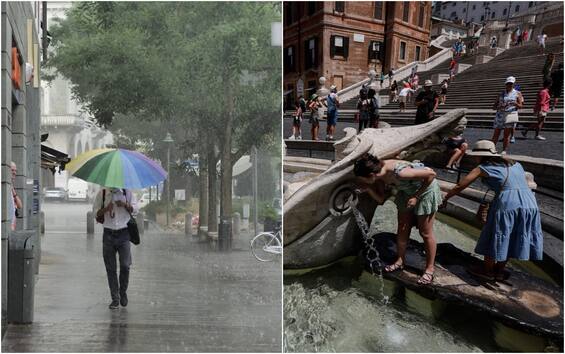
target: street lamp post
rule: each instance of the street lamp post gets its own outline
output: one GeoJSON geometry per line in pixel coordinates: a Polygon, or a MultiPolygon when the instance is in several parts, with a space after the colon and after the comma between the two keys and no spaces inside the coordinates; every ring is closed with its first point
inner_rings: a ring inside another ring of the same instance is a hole
{"type": "Polygon", "coordinates": [[[166,225],[169,226],[170,210],[170,186],[171,182],[170,171],[170,149],[171,145],[174,141],[172,138],[170,133],[167,133],[166,138],[162,141],[167,144],[167,174],[168,178],[167,185],[166,211],[166,225]]]}

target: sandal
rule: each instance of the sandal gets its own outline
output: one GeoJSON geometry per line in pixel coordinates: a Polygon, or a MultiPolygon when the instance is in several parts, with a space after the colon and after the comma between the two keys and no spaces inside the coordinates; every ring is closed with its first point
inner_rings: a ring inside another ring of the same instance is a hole
{"type": "Polygon", "coordinates": [[[468,273],[482,280],[487,281],[495,281],[495,277],[493,273],[486,273],[483,267],[470,267],[466,269],[468,273]]]}
{"type": "Polygon", "coordinates": [[[428,285],[432,283],[434,279],[434,273],[427,272],[423,272],[425,273],[419,278],[418,283],[419,284],[424,285],[428,285]]]}
{"type": "Polygon", "coordinates": [[[384,267],[385,272],[389,273],[397,271],[401,271],[404,269],[404,265],[401,263],[394,263],[384,267]]]}

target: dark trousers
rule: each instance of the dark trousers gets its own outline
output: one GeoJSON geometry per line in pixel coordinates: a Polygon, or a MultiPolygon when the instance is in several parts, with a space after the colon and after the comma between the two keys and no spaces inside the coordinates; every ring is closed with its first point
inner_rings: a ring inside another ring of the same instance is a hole
{"type": "Polygon", "coordinates": [[[103,255],[111,296],[113,300],[119,300],[120,296],[126,294],[129,281],[129,269],[131,265],[131,253],[130,248],[129,233],[127,228],[115,231],[110,229],[105,228],[103,235],[103,255]],[[119,283],[118,282],[116,257],[116,253],[118,253],[120,266],[119,283]]]}
{"type": "Polygon", "coordinates": [[[369,120],[367,119],[360,119],[359,122],[359,128],[358,133],[362,132],[361,131],[369,126],[369,120]]]}

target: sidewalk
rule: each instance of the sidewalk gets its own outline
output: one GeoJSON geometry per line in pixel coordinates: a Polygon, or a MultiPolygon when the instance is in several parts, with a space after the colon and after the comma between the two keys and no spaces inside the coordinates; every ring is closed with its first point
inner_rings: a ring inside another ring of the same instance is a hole
{"type": "Polygon", "coordinates": [[[108,310],[110,298],[102,256],[101,230],[97,227],[96,235],[87,237],[84,233],[50,231],[42,237],[43,256],[35,291],[35,317],[32,325],[10,325],[2,342],[2,352],[250,352],[281,351],[281,262],[261,263],[256,261],[250,251],[243,250],[221,253],[209,250],[208,246],[182,234],[145,233],[140,246],[132,246],[133,260],[130,276],[129,306],[115,310],[108,310]]]}

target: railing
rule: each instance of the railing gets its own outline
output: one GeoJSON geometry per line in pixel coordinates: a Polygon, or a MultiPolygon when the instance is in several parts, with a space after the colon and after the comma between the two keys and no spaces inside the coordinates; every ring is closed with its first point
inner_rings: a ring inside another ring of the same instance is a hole
{"type": "MultiPolygon", "coordinates": [[[[451,48],[446,48],[424,61],[413,62],[397,70],[393,71],[395,80],[401,80],[410,76],[413,67],[417,66],[419,71],[427,71],[432,69],[441,63],[452,57],[451,48]]],[[[359,90],[364,84],[368,84],[370,82],[370,78],[368,78],[343,89],[338,92],[341,102],[345,102],[357,96],[359,90]]],[[[375,78],[374,86],[379,90],[389,86],[381,86],[379,81],[375,78]]],[[[388,81],[388,75],[386,75],[383,85],[388,81]]]]}

